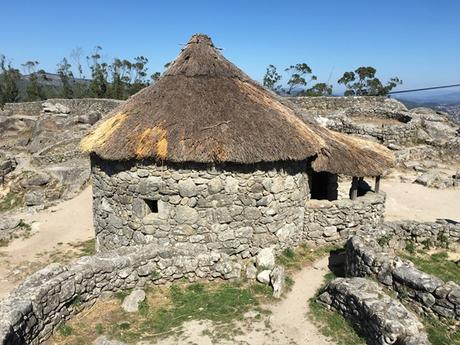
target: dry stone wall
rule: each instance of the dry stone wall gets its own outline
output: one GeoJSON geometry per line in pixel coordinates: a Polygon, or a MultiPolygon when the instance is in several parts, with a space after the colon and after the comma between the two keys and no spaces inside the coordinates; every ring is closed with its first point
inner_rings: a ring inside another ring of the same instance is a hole
{"type": "Polygon", "coordinates": [[[364,227],[372,227],[380,224],[383,220],[385,208],[385,201],[386,197],[384,193],[377,193],[368,192],[363,196],[359,197],[355,200],[343,199],[333,201],[323,200],[309,200],[306,205],[304,225],[304,240],[319,245],[323,245],[327,243],[345,243],[349,236],[355,233],[364,227]]]}
{"type": "Polygon", "coordinates": [[[362,278],[338,278],[329,283],[318,299],[325,305],[338,311],[353,323],[367,339],[369,345],[388,345],[392,344],[405,345],[427,345],[429,344],[425,330],[422,324],[418,320],[415,315],[410,312],[398,301],[393,299],[384,293],[383,289],[375,282],[362,278]]]}
{"type": "Polygon", "coordinates": [[[98,248],[103,251],[125,246],[153,243],[159,247],[163,246],[192,249],[198,251],[210,251],[217,250],[230,255],[235,255],[245,258],[253,256],[262,248],[273,246],[280,248],[298,243],[302,235],[305,211],[305,203],[309,195],[306,162],[282,165],[228,166],[209,167],[190,164],[186,168],[179,165],[162,166],[146,163],[142,165],[123,163],[118,166],[92,157],[92,168],[94,201],[93,205],[98,248]],[[145,205],[152,202],[157,209],[153,214],[145,205]]]}
{"type": "Polygon", "coordinates": [[[321,97],[292,97],[288,99],[307,111],[315,112],[319,114],[329,113],[332,111],[354,107],[358,108],[373,109],[377,111],[382,108],[394,111],[407,111],[407,108],[401,103],[393,99],[386,97],[374,97],[370,96],[362,97],[357,96],[339,97],[330,97],[325,96],[321,97]]]}
{"type": "Polygon", "coordinates": [[[86,98],[84,99],[62,99],[56,98],[54,99],[49,99],[45,101],[26,102],[16,103],[6,103],[4,106],[3,111],[0,110],[0,115],[15,115],[38,116],[48,104],[54,106],[58,103],[58,107],[65,107],[71,115],[85,115],[89,113],[96,112],[102,114],[106,114],[124,101],[109,99],[86,98]]]}
{"type": "Polygon", "coordinates": [[[453,282],[444,282],[440,279],[436,277],[425,273],[417,269],[410,261],[404,260],[384,249],[377,241],[379,233],[369,233],[366,235],[353,236],[347,243],[346,257],[346,269],[347,275],[354,277],[363,277],[370,276],[374,277],[381,283],[397,291],[400,298],[411,301],[413,306],[417,308],[420,313],[426,313],[433,314],[439,317],[460,320],[460,286],[453,282]]]}
{"type": "Polygon", "coordinates": [[[143,286],[148,283],[161,284],[183,278],[192,281],[196,279],[230,279],[239,278],[242,264],[221,253],[169,248],[159,248],[153,244],[140,247],[132,247],[82,258],[68,266],[53,264],[29,277],[25,282],[5,299],[0,302],[0,345],[36,345],[47,339],[58,326],[86,307],[91,305],[102,295],[143,286]]]}

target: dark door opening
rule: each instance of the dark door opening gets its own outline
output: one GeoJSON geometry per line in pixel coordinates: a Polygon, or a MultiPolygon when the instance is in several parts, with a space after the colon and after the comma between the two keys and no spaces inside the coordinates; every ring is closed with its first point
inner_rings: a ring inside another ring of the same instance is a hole
{"type": "Polygon", "coordinates": [[[337,190],[337,175],[326,172],[313,172],[310,176],[310,183],[311,199],[326,200],[337,200],[338,193],[337,190]]]}

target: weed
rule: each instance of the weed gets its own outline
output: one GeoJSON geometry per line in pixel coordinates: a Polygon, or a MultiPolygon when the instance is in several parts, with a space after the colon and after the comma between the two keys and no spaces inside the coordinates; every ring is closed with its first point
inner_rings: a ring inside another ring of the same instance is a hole
{"type": "Polygon", "coordinates": [[[2,212],[10,210],[18,207],[22,205],[23,199],[23,195],[20,193],[15,193],[11,191],[7,193],[1,201],[0,199],[0,212],[2,212]]]}
{"type": "Polygon", "coordinates": [[[384,235],[377,239],[378,244],[382,247],[388,246],[389,243],[392,238],[392,236],[390,235],[384,235]]]}
{"type": "Polygon", "coordinates": [[[432,345],[443,345],[447,344],[456,345],[460,345],[460,329],[454,325],[452,321],[445,320],[442,322],[435,318],[430,316],[426,316],[421,320],[424,324],[428,334],[428,338],[432,345]]]}
{"type": "Polygon", "coordinates": [[[440,278],[441,279],[446,282],[449,281],[453,281],[460,284],[460,271],[456,263],[448,259],[448,254],[445,252],[433,253],[435,254],[429,255],[424,253],[420,253],[417,255],[408,255],[403,253],[402,256],[406,259],[411,260],[418,269],[422,271],[440,278]]]}
{"type": "Polygon", "coordinates": [[[405,249],[408,253],[413,254],[415,254],[416,250],[416,246],[414,241],[412,240],[406,240],[405,245],[406,243],[405,249]]]}
{"type": "Polygon", "coordinates": [[[72,327],[66,324],[62,324],[58,329],[58,331],[62,336],[66,337],[70,336],[73,332],[73,331],[72,327]]]}

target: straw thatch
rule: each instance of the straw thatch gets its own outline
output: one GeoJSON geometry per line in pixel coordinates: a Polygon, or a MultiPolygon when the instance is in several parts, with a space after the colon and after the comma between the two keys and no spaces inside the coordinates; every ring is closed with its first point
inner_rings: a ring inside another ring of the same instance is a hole
{"type": "Polygon", "coordinates": [[[112,160],[144,159],[151,158],[163,161],[213,163],[223,162],[248,163],[304,160],[315,157],[313,168],[318,171],[328,171],[363,176],[378,175],[391,164],[393,159],[390,152],[379,145],[332,132],[313,123],[306,124],[297,115],[297,109],[289,102],[281,99],[252,80],[248,76],[222,56],[206,35],[194,35],[171,66],[155,84],[142,90],[112,112],[109,117],[80,142],[83,152],[91,152],[105,159],[112,160]]]}

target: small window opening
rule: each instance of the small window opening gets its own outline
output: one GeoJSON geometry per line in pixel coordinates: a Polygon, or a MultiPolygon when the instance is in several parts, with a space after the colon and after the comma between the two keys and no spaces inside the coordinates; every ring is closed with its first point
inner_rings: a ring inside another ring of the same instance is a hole
{"type": "Polygon", "coordinates": [[[148,213],[158,213],[158,202],[159,201],[155,200],[144,199],[145,205],[146,203],[148,213]]]}

